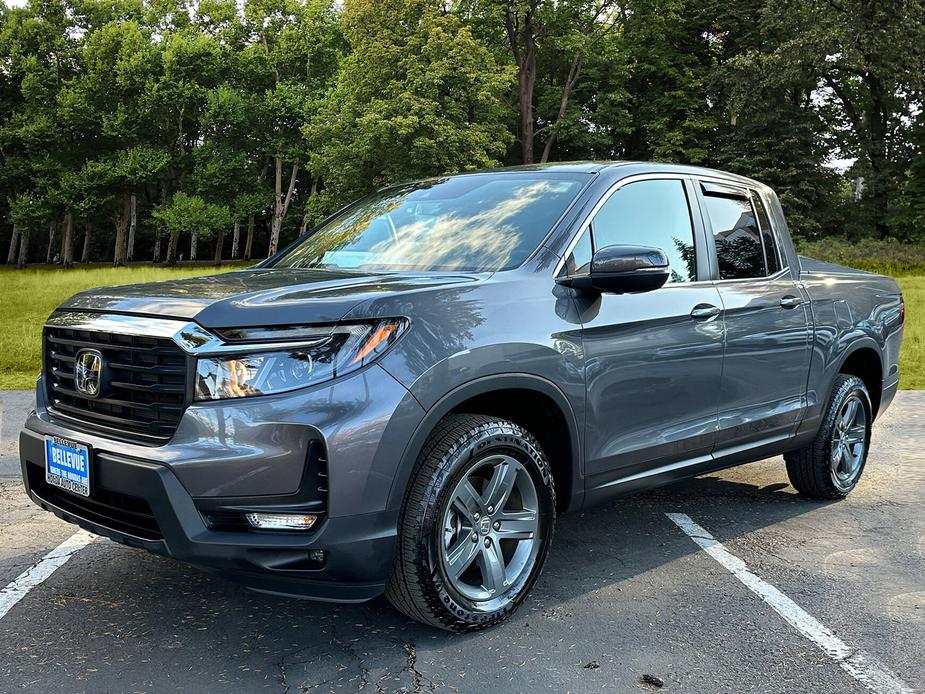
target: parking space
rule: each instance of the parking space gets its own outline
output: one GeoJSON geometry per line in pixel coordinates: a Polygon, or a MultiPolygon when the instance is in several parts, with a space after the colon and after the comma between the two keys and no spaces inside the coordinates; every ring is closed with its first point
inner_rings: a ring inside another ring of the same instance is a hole
{"type": "MultiPolygon", "coordinates": [[[[777,588],[852,648],[857,648],[915,688],[925,688],[925,519],[922,512],[925,494],[925,393],[903,393],[878,425],[865,479],[846,502],[827,504],[801,500],[788,485],[780,458],[689,481],[560,519],[548,565],[534,592],[512,620],[487,632],[458,636],[435,631],[402,618],[383,599],[361,606],[340,606],[260,596],[178,563],[100,540],[81,550],[0,618],[0,690],[15,692],[185,691],[544,692],[642,691],[658,688],[640,679],[663,680],[662,692],[862,692],[865,687],[687,536],[665,513],[686,513],[764,580],[777,588]]],[[[31,507],[15,480],[0,481],[0,585],[5,585],[77,529],[31,507]]]]}

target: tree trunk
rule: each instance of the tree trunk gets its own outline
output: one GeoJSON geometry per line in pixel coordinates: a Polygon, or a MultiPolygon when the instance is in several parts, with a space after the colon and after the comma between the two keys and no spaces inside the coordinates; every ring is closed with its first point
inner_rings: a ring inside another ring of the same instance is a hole
{"type": "Polygon", "coordinates": [[[247,260],[252,260],[254,233],[254,215],[250,214],[248,220],[247,233],[245,246],[244,259],[247,260]]]}
{"type": "Polygon", "coordinates": [[[124,191],[122,197],[122,208],[116,219],[116,236],[115,241],[113,266],[123,266],[125,263],[126,239],[126,234],[130,212],[130,196],[128,191],[124,191]]]}
{"type": "Polygon", "coordinates": [[[81,263],[84,264],[89,262],[90,241],[92,232],[92,222],[86,221],[84,239],[81,258],[81,263]]]}
{"type": "Polygon", "coordinates": [[[519,136],[521,141],[522,159],[522,164],[532,164],[534,160],[534,131],[535,127],[532,102],[535,82],[535,63],[532,68],[522,67],[518,73],[518,95],[520,114],[519,136]]]}
{"type": "Polygon", "coordinates": [[[575,86],[579,78],[582,66],[582,56],[580,52],[575,54],[567,77],[564,85],[558,113],[543,151],[540,162],[545,164],[548,160],[558,135],[558,131],[556,127],[565,116],[571,93],[575,86]]]}
{"type": "MultiPolygon", "coordinates": [[[[303,212],[303,217],[300,229],[300,236],[304,236],[308,230],[309,220],[308,216],[307,203],[303,212]]],[[[309,193],[309,199],[315,195],[318,190],[319,179],[317,176],[313,178],[309,193]]]]}
{"type": "Polygon", "coordinates": [[[179,233],[174,231],[169,234],[168,244],[166,258],[166,264],[170,266],[176,266],[178,249],[179,233]]]}
{"type": "Polygon", "coordinates": [[[133,259],[135,242],[137,215],[137,202],[136,195],[133,193],[130,198],[130,216],[128,238],[127,261],[132,261],[133,259]]]}
{"type": "Polygon", "coordinates": [[[161,234],[157,232],[155,239],[153,254],[153,262],[156,263],[160,262],[161,248],[161,234]]]}
{"type": "Polygon", "coordinates": [[[176,231],[172,231],[169,238],[167,240],[167,265],[177,265],[177,248],[180,244],[180,232],[176,231]]]}
{"type": "Polygon", "coordinates": [[[198,237],[196,233],[192,231],[190,242],[190,261],[197,261],[198,237]]]}
{"type": "Polygon", "coordinates": [[[17,262],[17,254],[20,238],[20,232],[19,232],[16,224],[14,223],[8,253],[7,264],[11,265],[17,262]]]}
{"type": "Polygon", "coordinates": [[[288,188],[284,197],[282,191],[282,173],[283,161],[281,156],[275,156],[275,175],[274,204],[268,252],[268,258],[278,251],[279,238],[284,220],[291,202],[296,182],[299,167],[296,162],[292,166],[288,188]]]}
{"type": "Polygon", "coordinates": [[[884,239],[892,235],[889,223],[891,181],[889,181],[890,165],[887,144],[887,115],[889,108],[886,104],[886,91],[880,79],[874,75],[868,73],[863,80],[868,87],[871,97],[869,103],[867,116],[868,130],[868,156],[872,174],[869,188],[874,215],[875,228],[880,239],[884,239]]]}
{"type": "Polygon", "coordinates": [[[52,262],[57,224],[55,220],[52,220],[49,224],[49,236],[46,255],[46,264],[50,264],[52,262]]]}
{"type": "Polygon", "coordinates": [[[234,223],[231,252],[231,258],[235,260],[238,256],[240,235],[240,221],[236,220],[234,223]]]}
{"type": "Polygon", "coordinates": [[[887,149],[887,117],[886,92],[880,78],[866,70],[848,69],[849,73],[861,73],[861,84],[867,88],[867,92],[845,89],[837,74],[825,73],[822,78],[841,102],[852,130],[862,144],[862,153],[870,168],[870,175],[865,178],[865,189],[863,195],[868,201],[867,207],[872,212],[873,222],[879,238],[883,239],[891,235],[888,218],[890,204],[889,177],[890,164],[887,149]]]}
{"type": "Polygon", "coordinates": [[[70,268],[73,266],[73,214],[69,211],[65,216],[62,243],[62,256],[61,261],[63,267],[70,268]]]}
{"type": "Polygon", "coordinates": [[[20,234],[19,254],[18,256],[17,267],[24,268],[28,261],[28,251],[29,231],[20,234]]]}
{"type": "Polygon", "coordinates": [[[225,232],[224,229],[220,229],[217,234],[215,245],[214,261],[216,265],[220,265],[222,260],[222,255],[225,232]]]}
{"type": "Polygon", "coordinates": [[[536,46],[533,16],[537,2],[531,2],[523,10],[523,14],[515,19],[511,12],[510,5],[505,16],[505,27],[517,70],[517,94],[519,109],[519,138],[521,142],[522,158],[524,164],[534,163],[534,134],[535,129],[533,103],[536,74],[536,46]]]}

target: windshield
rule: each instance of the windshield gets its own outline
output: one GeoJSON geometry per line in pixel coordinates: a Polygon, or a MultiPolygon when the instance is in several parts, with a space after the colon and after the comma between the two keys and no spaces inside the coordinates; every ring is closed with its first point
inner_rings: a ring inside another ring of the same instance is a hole
{"type": "Polygon", "coordinates": [[[465,175],[392,187],[367,197],[313,233],[279,259],[273,266],[284,268],[335,268],[395,271],[495,271],[517,267],[533,252],[578,193],[587,179],[586,174],[555,174],[540,172],[465,175]]]}

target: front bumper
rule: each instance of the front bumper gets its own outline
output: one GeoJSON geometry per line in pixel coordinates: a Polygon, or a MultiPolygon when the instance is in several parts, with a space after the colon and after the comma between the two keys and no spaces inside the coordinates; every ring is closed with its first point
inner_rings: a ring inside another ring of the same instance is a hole
{"type": "Polygon", "coordinates": [[[87,530],[125,544],[197,565],[261,590],[338,601],[365,601],[382,592],[392,555],[394,534],[388,531],[395,521],[386,512],[323,520],[320,526],[308,533],[243,531],[217,531],[209,528],[196,504],[167,466],[97,452],[93,459],[94,497],[86,499],[59,490],[44,483],[44,437],[24,430],[19,438],[23,475],[30,498],[44,509],[87,530]],[[310,549],[325,549],[326,561],[317,567],[307,559],[310,549]],[[358,577],[372,577],[379,580],[357,581],[358,577]]]}
{"type": "Polygon", "coordinates": [[[39,385],[37,409],[20,435],[20,457],[26,490],[35,503],[64,520],[121,543],[185,561],[261,591],[339,602],[366,601],[382,592],[393,560],[398,510],[388,506],[389,492],[404,450],[399,442],[408,441],[423,412],[406,390],[375,365],[337,382],[277,397],[204,404],[188,409],[174,439],[162,447],[145,447],[64,428],[43,417],[43,388],[39,385]],[[44,437],[47,433],[90,444],[92,492],[88,499],[59,490],[44,481],[44,437]],[[243,510],[318,512],[319,522],[311,531],[259,531],[242,524],[243,510]],[[319,494],[319,471],[325,475],[323,493],[319,494]],[[222,521],[235,516],[239,523],[222,521]]]}

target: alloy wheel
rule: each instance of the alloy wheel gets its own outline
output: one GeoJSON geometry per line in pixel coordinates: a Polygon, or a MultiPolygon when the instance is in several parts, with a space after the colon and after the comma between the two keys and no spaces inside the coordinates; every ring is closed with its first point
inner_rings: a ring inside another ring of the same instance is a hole
{"type": "Polygon", "coordinates": [[[533,569],[540,546],[540,520],[538,496],[533,478],[521,463],[509,455],[495,454],[482,459],[471,466],[454,488],[445,511],[440,549],[441,560],[447,577],[454,590],[472,601],[482,602],[500,598],[533,569]]]}
{"type": "Polygon", "coordinates": [[[868,417],[866,408],[859,395],[853,394],[846,399],[839,411],[833,430],[830,451],[830,467],[834,483],[841,489],[846,489],[854,483],[863,464],[867,442],[868,417]]]}

